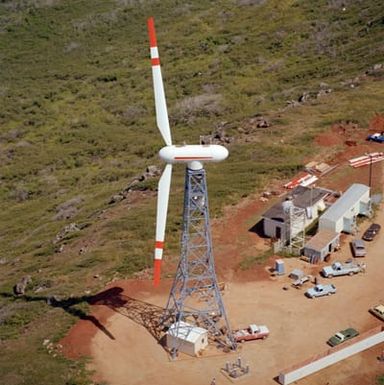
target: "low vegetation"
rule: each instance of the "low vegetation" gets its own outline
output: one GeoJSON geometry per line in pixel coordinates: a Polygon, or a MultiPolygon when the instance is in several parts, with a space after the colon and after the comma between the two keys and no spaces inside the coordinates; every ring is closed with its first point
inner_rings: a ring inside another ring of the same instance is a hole
{"type": "MultiPolygon", "coordinates": [[[[0,4],[0,182],[0,336],[0,379],[3,384],[89,384],[84,362],[66,360],[58,353],[49,351],[43,343],[47,338],[56,345],[72,324],[87,313],[87,301],[68,307],[52,306],[51,297],[76,298],[95,292],[113,277],[128,277],[151,265],[155,222],[156,178],[141,181],[121,202],[109,204],[111,196],[123,190],[151,164],[161,166],[156,154],[163,144],[155,124],[151,74],[145,21],[149,15],[155,16],[174,143],[198,143],[200,135],[208,135],[221,125],[231,139],[230,158],[221,164],[208,166],[211,216],[219,216],[223,207],[265,186],[271,178],[287,178],[297,171],[318,150],[312,138],[335,122],[345,120],[356,121],[363,130],[376,112],[383,113],[384,97],[382,60],[384,31],[381,0],[214,1],[78,0],[2,0],[0,4]],[[33,278],[24,296],[14,297],[12,286],[26,273],[33,278]],[[251,119],[263,115],[270,124],[267,128],[246,127],[251,119]],[[59,235],[72,222],[79,230],[59,235]]],[[[167,236],[167,254],[177,256],[182,204],[183,167],[175,167],[167,236]]],[[[244,261],[245,266],[253,261],[253,255],[244,261]]]]}

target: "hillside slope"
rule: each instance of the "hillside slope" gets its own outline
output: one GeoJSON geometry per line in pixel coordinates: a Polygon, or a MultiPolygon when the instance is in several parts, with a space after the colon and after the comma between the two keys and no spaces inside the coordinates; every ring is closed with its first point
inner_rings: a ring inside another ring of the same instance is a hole
{"type": "MultiPolygon", "coordinates": [[[[199,137],[220,129],[230,138],[230,158],[219,165],[208,165],[211,216],[219,215],[222,208],[263,187],[270,179],[289,177],[318,149],[311,139],[335,122],[343,120],[354,121],[364,130],[374,113],[384,113],[383,68],[381,64],[384,51],[384,20],[381,0],[327,1],[229,0],[225,1],[65,0],[7,0],[0,2],[0,181],[0,339],[6,353],[0,356],[0,376],[2,383],[21,384],[28,377],[28,384],[79,384],[87,381],[82,366],[48,354],[41,342],[47,338],[56,342],[77,318],[87,317],[87,297],[115,276],[126,277],[151,265],[155,220],[156,175],[134,184],[121,202],[111,203],[111,197],[124,190],[151,165],[161,166],[156,154],[163,144],[155,124],[146,22],[148,15],[155,17],[174,142],[198,143],[199,137]],[[12,286],[27,273],[33,277],[26,297],[13,298],[12,286]],[[61,306],[47,306],[47,300],[54,295],[61,298],[61,306]],[[257,119],[267,120],[269,127],[257,127],[257,119]]],[[[167,232],[167,248],[170,255],[177,254],[182,203],[183,171],[181,167],[175,171],[167,232]]]]}

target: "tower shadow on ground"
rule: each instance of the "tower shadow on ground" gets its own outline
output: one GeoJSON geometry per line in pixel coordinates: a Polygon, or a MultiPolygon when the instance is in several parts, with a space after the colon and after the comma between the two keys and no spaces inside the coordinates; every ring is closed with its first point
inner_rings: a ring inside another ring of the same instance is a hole
{"type": "Polygon", "coordinates": [[[23,301],[28,302],[41,301],[45,302],[48,306],[55,308],[60,308],[69,314],[83,320],[91,322],[101,331],[111,339],[116,340],[115,336],[100,322],[98,318],[91,314],[88,314],[83,310],[75,306],[84,303],[91,305],[104,305],[116,312],[121,314],[147,329],[152,336],[160,343],[162,343],[161,338],[162,332],[159,326],[159,321],[164,311],[164,309],[155,305],[124,295],[122,287],[112,287],[95,295],[87,296],[70,297],[65,299],[58,299],[54,296],[46,296],[16,295],[11,293],[5,292],[0,293],[0,297],[12,299],[15,301],[23,301]]]}

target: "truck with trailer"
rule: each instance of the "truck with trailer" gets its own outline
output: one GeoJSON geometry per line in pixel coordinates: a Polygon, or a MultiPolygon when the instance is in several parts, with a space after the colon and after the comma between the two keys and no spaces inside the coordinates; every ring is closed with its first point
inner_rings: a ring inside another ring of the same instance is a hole
{"type": "Polygon", "coordinates": [[[337,261],[332,264],[333,265],[323,267],[322,271],[321,269],[321,274],[326,278],[331,278],[335,276],[352,275],[365,271],[365,264],[360,264],[351,262],[347,262],[343,263],[337,261]]]}

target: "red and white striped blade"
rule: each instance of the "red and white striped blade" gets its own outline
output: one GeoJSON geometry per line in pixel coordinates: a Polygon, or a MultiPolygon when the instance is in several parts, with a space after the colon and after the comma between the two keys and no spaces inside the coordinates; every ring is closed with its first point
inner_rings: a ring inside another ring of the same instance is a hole
{"type": "Polygon", "coordinates": [[[154,285],[157,287],[160,281],[161,263],[163,254],[165,231],[168,207],[169,195],[171,182],[172,166],[171,164],[167,164],[161,177],[159,181],[158,188],[157,214],[156,235],[156,239],[154,259],[154,285]]]}
{"type": "Polygon", "coordinates": [[[159,53],[158,52],[157,42],[154,24],[154,20],[152,17],[147,20],[148,31],[150,43],[150,47],[152,70],[155,100],[156,114],[157,125],[164,140],[167,145],[172,145],[172,141],[169,123],[167,108],[163,83],[160,65],[159,53]]]}

